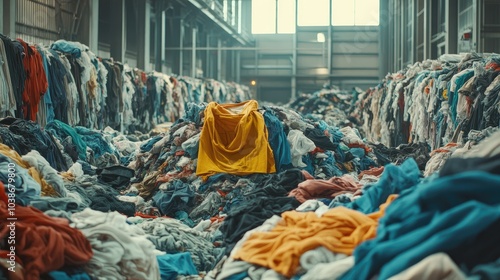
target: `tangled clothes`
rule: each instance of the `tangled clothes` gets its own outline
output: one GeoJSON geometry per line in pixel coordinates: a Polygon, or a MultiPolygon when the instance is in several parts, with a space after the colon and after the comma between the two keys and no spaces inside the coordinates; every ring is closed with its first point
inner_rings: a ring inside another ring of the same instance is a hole
{"type": "Polygon", "coordinates": [[[102,278],[125,279],[160,279],[159,269],[155,254],[155,247],[147,238],[145,234],[139,227],[125,223],[127,218],[116,212],[112,212],[106,213],[92,210],[88,208],[81,212],[73,214],[71,218],[73,222],[72,226],[80,231],[85,236],[92,247],[94,255],[84,267],[87,273],[94,277],[102,278]]]}
{"type": "Polygon", "coordinates": [[[395,275],[414,265],[427,256],[440,252],[445,252],[459,265],[471,268],[478,264],[495,261],[500,255],[500,251],[491,246],[495,243],[494,233],[500,228],[497,208],[499,203],[497,194],[500,181],[499,176],[479,171],[470,171],[451,176],[438,179],[429,183],[416,186],[412,192],[406,192],[389,207],[377,230],[377,237],[362,244],[355,251],[355,266],[340,279],[368,279],[378,273],[379,277],[386,279],[395,275]],[[475,186],[472,190],[471,185],[475,186]]]}
{"type": "MultiPolygon", "coordinates": [[[[123,126],[124,131],[149,130],[157,124],[169,121],[173,122],[182,117],[188,102],[241,102],[252,98],[249,88],[232,82],[224,83],[210,79],[202,80],[186,77],[175,77],[156,72],[148,73],[113,60],[99,58],[84,45],[80,43],[61,40],[52,43],[50,47],[29,44],[20,39],[14,40],[0,34],[0,60],[2,64],[0,75],[0,117],[12,116],[38,122],[42,127],[51,121],[58,120],[73,126],[79,125],[90,129],[104,129],[107,125],[117,130],[123,126]]],[[[43,150],[39,150],[40,154],[45,155],[43,150]]]]}
{"type": "Polygon", "coordinates": [[[360,95],[354,114],[362,124],[362,130],[369,141],[381,143],[388,146],[397,146],[401,144],[425,142],[434,150],[450,142],[466,142],[468,133],[473,130],[481,130],[491,127],[498,127],[500,120],[500,111],[498,110],[500,81],[499,75],[500,69],[493,66],[499,64],[500,56],[496,54],[462,54],[457,62],[448,55],[444,55],[437,60],[418,62],[396,73],[387,75],[385,80],[377,86],[360,95]]]}
{"type": "Polygon", "coordinates": [[[306,252],[321,246],[327,248],[331,251],[350,255],[359,244],[374,237],[377,226],[377,221],[383,214],[384,209],[396,197],[391,197],[386,204],[381,207],[381,211],[367,216],[357,211],[341,207],[334,208],[319,217],[314,213],[309,212],[305,213],[290,211],[282,214],[282,220],[270,232],[256,233],[252,234],[240,250],[236,252],[235,259],[242,259],[248,262],[271,268],[280,274],[290,277],[296,274],[300,256],[306,252]]]}
{"type": "MultiPolygon", "coordinates": [[[[66,219],[48,217],[43,212],[29,207],[24,207],[19,205],[15,207],[15,213],[17,220],[14,227],[15,235],[15,253],[16,257],[15,262],[19,263],[24,269],[24,279],[40,279],[40,275],[68,266],[82,266],[88,263],[93,256],[93,251],[88,241],[80,231],[71,227],[66,219]]],[[[9,216],[6,199],[1,201],[0,215],[2,219],[2,239],[12,235],[8,220],[9,216]]],[[[8,250],[2,249],[1,253],[3,258],[9,254],[8,250]]],[[[0,191],[3,197],[7,197],[4,192],[4,187],[0,184],[0,191]]]]}

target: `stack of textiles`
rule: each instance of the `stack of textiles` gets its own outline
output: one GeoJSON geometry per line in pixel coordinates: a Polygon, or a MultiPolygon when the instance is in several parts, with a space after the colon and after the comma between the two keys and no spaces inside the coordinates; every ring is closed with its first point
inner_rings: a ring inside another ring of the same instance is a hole
{"type": "Polygon", "coordinates": [[[494,54],[478,54],[472,53],[460,55],[443,55],[437,60],[429,60],[422,62],[418,62],[396,73],[387,75],[382,83],[360,95],[354,115],[362,124],[361,130],[369,141],[382,143],[387,146],[396,146],[401,144],[426,142],[433,150],[452,142],[466,142],[470,131],[481,130],[491,127],[498,127],[500,123],[500,112],[499,108],[500,100],[500,55],[494,54]]]}
{"type": "Polygon", "coordinates": [[[0,117],[10,116],[35,121],[43,127],[54,120],[58,120],[71,126],[81,126],[92,129],[103,129],[107,126],[126,133],[138,131],[145,132],[164,122],[173,122],[182,117],[188,102],[202,103],[214,101],[219,103],[240,102],[251,99],[251,94],[248,87],[230,82],[226,83],[210,79],[202,80],[154,72],[147,73],[138,69],[133,69],[126,64],[110,59],[99,58],[82,43],[58,40],[49,47],[29,44],[20,39],[14,41],[0,33],[0,117]]]}

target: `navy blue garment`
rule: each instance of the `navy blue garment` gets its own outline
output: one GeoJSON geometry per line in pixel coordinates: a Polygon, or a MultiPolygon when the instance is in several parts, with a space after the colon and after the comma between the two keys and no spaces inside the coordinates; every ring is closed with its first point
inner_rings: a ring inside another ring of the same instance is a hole
{"type": "Polygon", "coordinates": [[[198,275],[198,272],[192,260],[191,253],[187,252],[183,252],[185,253],[157,255],[157,259],[158,263],[161,277],[162,280],[166,280],[175,279],[180,276],[198,275]]]}
{"type": "MultiPolygon", "coordinates": [[[[399,166],[391,164],[387,165],[384,170],[379,181],[372,185],[365,186],[362,196],[351,203],[344,205],[346,207],[365,213],[365,214],[372,213],[378,210],[380,205],[385,202],[391,194],[397,194],[416,185],[419,182],[420,174],[417,164],[412,158],[408,159],[399,166]]],[[[329,206],[339,206],[337,204],[329,206]]]]}
{"type": "MultiPolygon", "coordinates": [[[[9,131],[14,134],[21,136],[24,138],[20,145],[11,143],[9,143],[9,140],[14,140],[9,137],[5,140],[6,144],[14,148],[16,147],[29,148],[29,150],[16,150],[21,156],[32,150],[37,150],[49,163],[53,168],[59,171],[66,171],[68,168],[66,162],[61,153],[55,141],[49,133],[42,129],[40,127],[36,122],[8,117],[0,120],[0,126],[8,127],[9,131]]],[[[1,129],[2,135],[5,130],[1,129]]]]}
{"type": "Polygon", "coordinates": [[[195,194],[192,186],[179,180],[175,180],[170,182],[166,190],[160,190],[153,196],[153,200],[160,211],[164,215],[174,217],[177,211],[182,211],[189,212],[189,210],[193,205],[193,199],[195,194]]]}
{"type": "Polygon", "coordinates": [[[140,146],[140,150],[142,153],[147,152],[148,152],[153,148],[154,144],[161,140],[164,137],[159,135],[152,138],[148,141],[140,146]]]}
{"type": "Polygon", "coordinates": [[[290,146],[288,141],[283,126],[278,118],[271,113],[265,110],[264,115],[265,124],[268,130],[268,141],[273,152],[275,161],[276,171],[279,172],[283,171],[285,168],[291,164],[291,155],[290,146]]]}
{"type": "Polygon", "coordinates": [[[338,145],[333,143],[332,142],[329,137],[325,135],[323,131],[321,129],[317,128],[311,129],[313,128],[307,128],[304,134],[307,138],[313,141],[316,146],[324,150],[335,150],[338,145]]]}
{"type": "Polygon", "coordinates": [[[500,176],[478,171],[472,171],[438,179],[426,184],[421,184],[410,190],[403,192],[400,197],[391,203],[386,210],[385,216],[380,219],[376,238],[365,242],[356,248],[354,255],[356,261],[354,267],[340,278],[343,279],[369,279],[378,274],[378,279],[387,279],[405,270],[421,261],[426,257],[439,252],[447,253],[459,267],[471,268],[481,263],[487,263],[497,260],[500,256],[500,248],[498,244],[498,233],[500,229],[500,176]]]}

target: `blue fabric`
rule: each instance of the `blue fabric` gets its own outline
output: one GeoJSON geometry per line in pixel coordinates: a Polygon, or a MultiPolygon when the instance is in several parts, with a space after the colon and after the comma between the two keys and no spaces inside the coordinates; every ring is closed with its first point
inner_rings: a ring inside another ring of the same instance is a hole
{"type": "Polygon", "coordinates": [[[91,280],[92,278],[85,272],[72,273],[68,273],[64,271],[55,271],[48,273],[48,276],[55,280],[91,280]]]}
{"type": "Polygon", "coordinates": [[[170,182],[166,190],[161,190],[156,193],[153,198],[154,203],[159,209],[162,214],[173,217],[177,211],[187,211],[191,204],[194,197],[194,191],[193,187],[189,184],[184,183],[179,180],[175,180],[170,182]]]}
{"type": "Polygon", "coordinates": [[[264,115],[265,124],[268,130],[268,141],[273,151],[275,161],[276,171],[279,172],[284,171],[285,167],[289,166],[291,163],[291,156],[290,145],[285,134],[283,126],[278,118],[271,113],[265,110],[264,115]]]}
{"type": "Polygon", "coordinates": [[[0,180],[5,186],[5,191],[7,194],[11,193],[12,185],[15,189],[15,200],[17,204],[25,206],[29,204],[32,200],[40,198],[41,190],[41,186],[28,174],[27,170],[14,163],[10,158],[0,153],[0,180]],[[14,168],[13,172],[8,171],[10,168],[14,168]],[[8,175],[10,174],[14,174],[14,177],[8,175]]]}
{"type": "Polygon", "coordinates": [[[39,49],[39,52],[42,58],[44,70],[45,70],[47,80],[48,84],[47,90],[44,95],[44,100],[46,108],[46,121],[49,122],[54,120],[55,118],[55,114],[53,105],[51,97],[51,87],[49,73],[50,73],[48,65],[48,61],[44,51],[39,49]]]}
{"type": "Polygon", "coordinates": [[[241,273],[234,274],[226,278],[226,280],[242,280],[248,277],[248,273],[245,271],[243,272],[239,272],[241,273]]]}
{"type": "Polygon", "coordinates": [[[187,213],[184,211],[177,211],[175,214],[175,219],[176,219],[182,222],[186,225],[190,227],[194,227],[195,225],[195,224],[189,217],[188,213],[187,213]]]}
{"type": "Polygon", "coordinates": [[[468,278],[470,279],[468,280],[495,280],[500,279],[500,258],[495,261],[495,262],[484,264],[479,265],[473,268],[471,272],[472,276],[468,278]]]}
{"type": "Polygon", "coordinates": [[[362,148],[351,148],[350,151],[352,155],[360,159],[364,157],[365,155],[365,150],[362,148]]]}
{"type": "MultiPolygon", "coordinates": [[[[380,179],[377,183],[365,187],[362,196],[351,203],[344,205],[346,207],[365,213],[365,214],[372,213],[378,210],[380,205],[384,203],[391,194],[397,194],[416,185],[419,181],[420,173],[418,166],[414,159],[408,159],[399,166],[391,164],[386,166],[380,179]]],[[[335,205],[330,205],[331,207],[339,205],[335,205]]]]}
{"type": "Polygon", "coordinates": [[[306,165],[307,166],[301,169],[304,170],[308,172],[310,174],[315,174],[315,170],[313,164],[313,162],[311,158],[311,156],[308,152],[308,154],[305,154],[302,158],[302,160],[306,165]]]}
{"type": "Polygon", "coordinates": [[[198,275],[198,272],[193,262],[190,252],[183,252],[185,253],[157,255],[157,259],[158,263],[161,277],[162,280],[166,280],[175,279],[180,276],[198,275]]]}
{"type": "Polygon", "coordinates": [[[74,129],[79,134],[83,141],[85,141],[86,145],[91,148],[94,153],[94,158],[98,158],[107,153],[114,154],[115,152],[114,148],[105,140],[103,136],[100,132],[91,130],[85,127],[78,126],[74,129]]]}
{"type": "Polygon", "coordinates": [[[324,159],[321,160],[318,164],[318,169],[321,169],[322,174],[325,174],[325,178],[329,178],[337,176],[342,176],[343,172],[339,169],[336,163],[334,153],[331,151],[325,151],[325,153],[328,157],[324,159]]]}
{"type": "Polygon", "coordinates": [[[354,267],[340,278],[343,279],[369,279],[377,274],[379,279],[386,279],[403,271],[421,261],[426,257],[439,252],[447,253],[460,267],[473,267],[477,264],[495,260],[500,257],[500,248],[498,248],[498,231],[500,231],[500,176],[478,171],[472,171],[437,179],[429,183],[419,185],[402,193],[400,197],[391,203],[386,210],[385,216],[380,219],[376,238],[365,242],[356,248],[354,255],[356,261],[354,267]]]}
{"type": "Polygon", "coordinates": [[[59,40],[51,44],[51,49],[62,52],[70,54],[75,58],[80,58],[81,56],[81,51],[80,47],[73,42],[69,42],[64,40],[59,40]]]}
{"type": "Polygon", "coordinates": [[[72,137],[72,143],[75,145],[80,159],[86,161],[86,151],[87,145],[80,135],[70,126],[58,120],[53,121],[48,123],[44,129],[48,131],[56,137],[61,141],[68,137],[72,137]]]}
{"type": "Polygon", "coordinates": [[[186,112],[185,113],[184,117],[186,120],[194,122],[198,127],[202,124],[202,120],[201,116],[204,111],[206,107],[205,103],[198,104],[192,103],[188,103],[186,112]]]}
{"type": "Polygon", "coordinates": [[[145,143],[140,146],[140,151],[144,153],[145,152],[149,152],[151,150],[155,143],[156,143],[162,139],[164,137],[159,135],[152,138],[145,143]]]}

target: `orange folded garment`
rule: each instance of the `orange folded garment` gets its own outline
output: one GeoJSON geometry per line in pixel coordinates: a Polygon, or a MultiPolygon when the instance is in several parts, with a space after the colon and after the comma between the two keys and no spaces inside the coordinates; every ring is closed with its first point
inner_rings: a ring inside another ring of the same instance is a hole
{"type": "Polygon", "coordinates": [[[290,211],[282,214],[282,219],[271,232],[254,232],[235,255],[234,258],[272,269],[288,278],[296,274],[301,255],[322,245],[333,252],[351,255],[356,247],[363,242],[375,237],[379,218],[383,216],[386,208],[398,195],[391,195],[378,212],[367,215],[357,211],[342,207],[333,208],[319,217],[313,212],[303,212],[290,211]]]}

